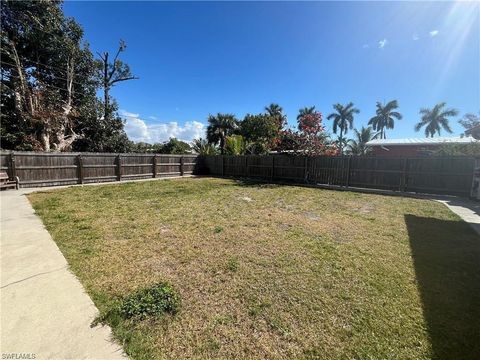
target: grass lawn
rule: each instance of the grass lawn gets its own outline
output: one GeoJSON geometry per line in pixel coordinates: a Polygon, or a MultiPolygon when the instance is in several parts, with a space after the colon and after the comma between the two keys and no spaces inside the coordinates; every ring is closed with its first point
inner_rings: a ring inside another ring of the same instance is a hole
{"type": "Polygon", "coordinates": [[[475,359],[480,355],[480,239],[468,226],[441,204],[432,201],[220,179],[196,179],[172,180],[72,188],[31,194],[28,198],[102,314],[109,314],[124,298],[137,290],[165,280],[175,288],[181,301],[179,313],[158,318],[137,319],[105,318],[133,359],[166,358],[181,359],[185,358],[360,359],[475,359]]]}

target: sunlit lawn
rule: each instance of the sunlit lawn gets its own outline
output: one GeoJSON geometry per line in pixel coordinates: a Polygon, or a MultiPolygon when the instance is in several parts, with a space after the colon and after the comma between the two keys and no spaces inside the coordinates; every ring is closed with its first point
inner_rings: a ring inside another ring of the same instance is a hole
{"type": "Polygon", "coordinates": [[[81,187],[31,194],[29,199],[102,314],[106,314],[126,296],[138,289],[162,281],[171,283],[181,298],[181,307],[177,314],[155,319],[107,320],[132,358],[223,358],[414,359],[472,359],[480,354],[480,239],[469,227],[442,205],[432,201],[289,186],[270,185],[222,179],[203,178],[81,187]]]}

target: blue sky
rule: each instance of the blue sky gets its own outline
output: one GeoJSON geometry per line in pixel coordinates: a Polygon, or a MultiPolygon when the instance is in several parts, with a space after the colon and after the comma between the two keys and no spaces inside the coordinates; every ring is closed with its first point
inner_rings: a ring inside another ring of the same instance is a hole
{"type": "MultiPolygon", "coordinates": [[[[365,125],[374,114],[376,101],[398,100],[403,119],[395,124],[395,129],[387,132],[388,138],[423,137],[423,132],[417,133],[412,129],[419,118],[419,107],[433,107],[437,102],[446,101],[448,106],[458,109],[462,115],[467,112],[480,113],[480,4],[473,2],[184,2],[124,2],[67,2],[64,6],[65,14],[74,17],[84,27],[85,37],[93,51],[115,51],[120,38],[125,40],[128,47],[122,57],[140,79],[118,84],[111,93],[118,101],[127,121],[126,130],[131,139],[153,142],[166,140],[170,135],[186,140],[203,135],[208,114],[220,112],[235,113],[240,119],[247,113],[258,113],[271,102],[280,103],[288,116],[290,125],[295,127],[298,108],[315,105],[326,117],[332,110],[332,104],[353,101],[361,111],[355,119],[355,128],[365,125]]],[[[450,122],[455,134],[460,134],[462,130],[456,119],[450,122]]],[[[332,125],[325,119],[328,131],[332,125]]]]}

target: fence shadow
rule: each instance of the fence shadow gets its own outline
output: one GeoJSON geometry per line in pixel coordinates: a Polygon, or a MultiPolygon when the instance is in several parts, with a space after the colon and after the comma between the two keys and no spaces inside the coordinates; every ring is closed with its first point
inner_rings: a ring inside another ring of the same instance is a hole
{"type": "Polygon", "coordinates": [[[424,315],[431,340],[434,358],[443,359],[478,359],[480,355],[480,238],[466,223],[459,221],[449,221],[406,214],[405,217],[416,275],[417,282],[421,297],[424,315]]]}

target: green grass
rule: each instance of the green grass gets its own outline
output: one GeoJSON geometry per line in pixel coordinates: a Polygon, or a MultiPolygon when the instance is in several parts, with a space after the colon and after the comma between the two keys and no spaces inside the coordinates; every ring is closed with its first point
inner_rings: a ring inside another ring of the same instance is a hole
{"type": "Polygon", "coordinates": [[[260,184],[222,179],[188,179],[73,188],[30,194],[29,199],[76,274],[130,356],[136,359],[170,358],[375,359],[470,359],[480,354],[480,239],[468,226],[441,204],[432,201],[289,186],[260,184]],[[176,314],[144,319],[105,316],[138,290],[163,282],[171,284],[180,298],[180,308],[176,314]]]}

